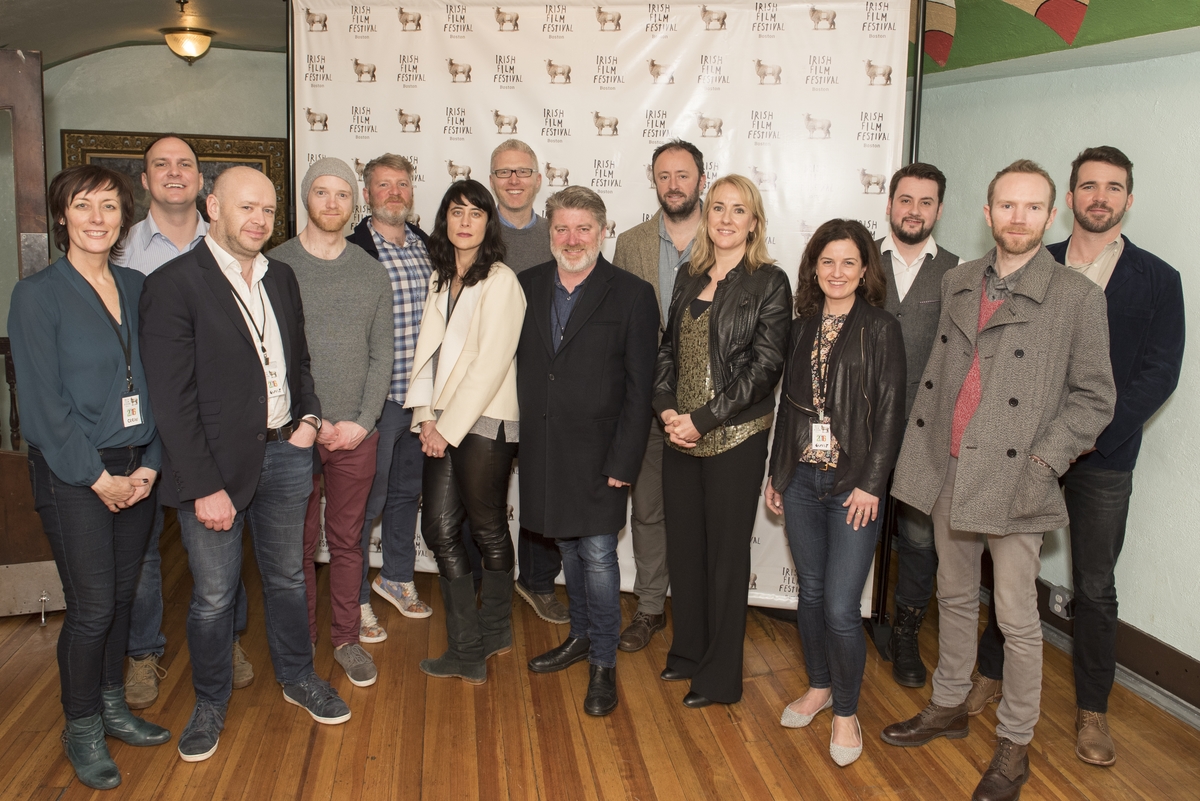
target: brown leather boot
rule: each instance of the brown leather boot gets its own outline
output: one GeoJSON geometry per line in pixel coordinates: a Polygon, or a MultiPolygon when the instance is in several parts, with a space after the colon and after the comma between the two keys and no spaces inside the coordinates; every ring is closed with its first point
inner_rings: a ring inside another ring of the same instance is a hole
{"type": "Polygon", "coordinates": [[[890,725],[882,731],[881,738],[889,744],[904,747],[922,746],[940,735],[953,739],[965,738],[969,732],[969,724],[966,706],[962,704],[954,707],[941,707],[932,702],[912,719],[890,725]]]}
{"type": "Polygon", "coordinates": [[[1030,774],[1026,745],[1019,745],[1004,737],[1000,737],[992,760],[987,770],[983,775],[972,796],[972,801],[1016,801],[1020,796],[1022,786],[1028,781],[1030,774]]]}
{"type": "Polygon", "coordinates": [[[1077,732],[1076,755],[1082,761],[1089,764],[1101,766],[1111,766],[1116,762],[1115,746],[1110,734],[1105,713],[1078,709],[1076,722],[1077,732]]]}
{"type": "Polygon", "coordinates": [[[967,696],[966,703],[968,715],[973,717],[981,714],[989,703],[1000,700],[1002,696],[1002,681],[985,677],[977,671],[972,674],[972,686],[967,696]]]}

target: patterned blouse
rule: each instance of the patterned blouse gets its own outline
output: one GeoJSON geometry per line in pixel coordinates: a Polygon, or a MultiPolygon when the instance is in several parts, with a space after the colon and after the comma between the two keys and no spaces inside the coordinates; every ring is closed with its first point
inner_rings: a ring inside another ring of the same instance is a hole
{"type": "MultiPolygon", "coordinates": [[[[829,423],[829,418],[825,413],[825,391],[829,362],[829,356],[847,318],[846,314],[838,315],[823,314],[820,329],[815,339],[810,358],[812,381],[813,404],[820,416],[818,422],[829,423]]],[[[839,447],[836,438],[831,435],[831,451],[814,450],[811,441],[805,448],[800,458],[800,462],[818,465],[827,465],[831,468],[836,468],[839,447]]]]}

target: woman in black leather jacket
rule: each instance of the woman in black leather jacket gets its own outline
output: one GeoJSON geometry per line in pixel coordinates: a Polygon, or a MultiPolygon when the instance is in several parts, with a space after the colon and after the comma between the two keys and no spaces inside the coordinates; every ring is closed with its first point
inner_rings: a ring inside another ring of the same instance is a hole
{"type": "Polygon", "coordinates": [[[689,264],[678,274],[656,369],[654,407],[664,424],[668,442],[663,458],[663,485],[674,636],[662,678],[667,681],[691,679],[691,686],[682,703],[693,708],[740,701],[743,645],[750,566],[750,542],[764,469],[774,401],[772,392],[782,373],[790,315],[790,288],[785,274],[771,262],[765,246],[766,221],[758,189],[742,175],[729,175],[711,185],[689,264]]]}
{"type": "Polygon", "coordinates": [[[820,226],[807,246],[800,265],[791,336],[765,495],[769,509],[783,515],[799,585],[797,620],[811,689],[783,710],[781,725],[794,728],[807,726],[818,712],[833,707],[830,753],[836,764],[847,766],[861,755],[862,740],[856,714],[866,655],[859,604],[880,531],[880,506],[903,436],[906,371],[905,352],[899,322],[883,309],[887,285],[877,250],[867,229],[856,221],[835,219],[820,226]]]}

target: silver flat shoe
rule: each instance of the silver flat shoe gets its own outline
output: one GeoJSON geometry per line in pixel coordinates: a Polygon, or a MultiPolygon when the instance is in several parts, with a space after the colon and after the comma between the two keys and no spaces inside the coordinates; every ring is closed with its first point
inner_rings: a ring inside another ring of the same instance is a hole
{"type": "Polygon", "coordinates": [[[831,738],[829,750],[831,757],[835,763],[842,767],[846,767],[856,761],[860,756],[863,750],[861,745],[862,739],[861,728],[855,715],[855,720],[859,735],[860,745],[856,747],[847,747],[834,744],[833,739],[833,726],[831,726],[831,738]]]}
{"type": "Polygon", "coordinates": [[[832,693],[825,703],[813,714],[807,715],[795,712],[790,709],[790,703],[783,711],[780,722],[782,726],[789,728],[801,728],[808,727],[817,714],[832,707],[832,693]]]}

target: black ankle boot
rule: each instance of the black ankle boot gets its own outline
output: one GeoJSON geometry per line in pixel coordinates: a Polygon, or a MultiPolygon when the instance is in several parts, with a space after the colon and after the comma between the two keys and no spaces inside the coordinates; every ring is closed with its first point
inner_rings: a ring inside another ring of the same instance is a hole
{"type": "Polygon", "coordinates": [[[513,591],[513,580],[511,571],[495,571],[484,569],[480,594],[479,623],[485,658],[509,652],[513,645],[511,622],[513,591]]]}
{"type": "Polygon", "coordinates": [[[474,578],[469,573],[452,580],[439,578],[446,614],[448,649],[441,657],[421,660],[419,668],[428,675],[441,678],[457,677],[469,684],[479,685],[486,682],[487,671],[479,623],[479,615],[475,603],[474,578]]]}
{"type": "Polygon", "coordinates": [[[93,789],[104,790],[115,788],[121,783],[121,775],[107,748],[100,713],[88,717],[66,721],[66,727],[62,735],[64,750],[80,782],[93,789]]]}
{"type": "Polygon", "coordinates": [[[123,685],[118,687],[101,690],[103,705],[102,720],[105,733],[133,746],[150,746],[163,744],[170,740],[170,733],[167,729],[132,715],[125,701],[123,685]]]}
{"type": "Polygon", "coordinates": [[[926,609],[896,605],[896,619],[891,638],[890,646],[893,662],[893,676],[895,681],[902,686],[917,688],[924,687],[927,677],[927,669],[921,660],[918,644],[918,635],[926,609]]]}

